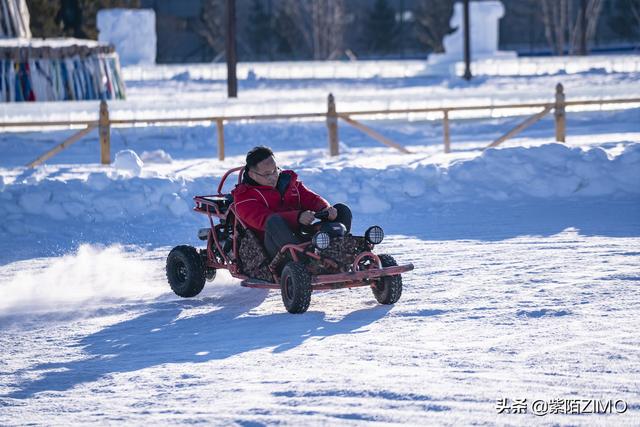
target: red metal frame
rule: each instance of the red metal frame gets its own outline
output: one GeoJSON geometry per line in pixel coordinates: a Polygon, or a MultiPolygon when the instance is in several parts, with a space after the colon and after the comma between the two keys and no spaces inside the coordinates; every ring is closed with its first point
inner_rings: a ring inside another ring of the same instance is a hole
{"type": "MultiPolygon", "coordinates": [[[[206,267],[217,269],[227,269],[233,277],[243,280],[242,286],[251,288],[280,289],[280,277],[273,271],[273,282],[269,282],[250,278],[240,273],[238,265],[229,258],[223,250],[218,239],[213,218],[215,217],[221,220],[227,220],[227,213],[222,213],[218,207],[217,203],[207,198],[226,196],[222,192],[225,181],[232,174],[239,171],[238,185],[241,181],[244,167],[237,167],[227,171],[223,176],[218,186],[216,195],[196,196],[193,199],[196,205],[193,210],[208,216],[210,227],[208,234],[206,251],[207,255],[206,267]],[[222,258],[222,262],[218,261],[214,255],[213,244],[222,258]]],[[[398,266],[382,267],[379,257],[369,250],[358,255],[354,261],[350,272],[312,276],[311,285],[313,290],[325,290],[366,286],[376,286],[371,280],[386,276],[395,275],[413,270],[413,264],[398,266]],[[360,270],[360,262],[367,258],[371,259],[376,265],[371,264],[367,270],[360,270]]],[[[283,246],[280,251],[283,252],[288,251],[293,261],[298,261],[300,253],[319,261],[330,267],[335,267],[335,262],[320,255],[309,249],[313,248],[311,242],[305,242],[300,244],[291,244],[283,246]]],[[[234,259],[238,259],[238,249],[236,240],[238,223],[246,228],[245,224],[236,215],[233,201],[227,209],[233,213],[233,236],[232,246],[234,259]]],[[[373,249],[372,243],[369,249],[373,249]]]]}

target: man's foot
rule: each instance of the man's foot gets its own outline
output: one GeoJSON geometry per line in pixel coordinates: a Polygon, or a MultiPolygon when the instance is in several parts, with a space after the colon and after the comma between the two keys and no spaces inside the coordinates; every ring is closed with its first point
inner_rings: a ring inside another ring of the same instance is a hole
{"type": "Polygon", "coordinates": [[[291,260],[288,250],[284,252],[278,252],[271,261],[269,265],[269,269],[273,272],[275,272],[278,276],[281,275],[282,270],[287,263],[291,260]]]}

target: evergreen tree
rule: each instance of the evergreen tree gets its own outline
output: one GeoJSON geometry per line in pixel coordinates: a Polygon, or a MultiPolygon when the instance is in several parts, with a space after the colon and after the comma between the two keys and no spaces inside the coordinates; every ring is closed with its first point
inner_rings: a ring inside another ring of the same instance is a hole
{"type": "Polygon", "coordinates": [[[65,1],[37,0],[27,0],[27,4],[30,14],[30,26],[33,37],[68,37],[73,36],[97,40],[96,17],[97,13],[100,9],[111,8],[140,8],[140,0],[87,0],[65,1]],[[76,26],[64,22],[66,17],[68,22],[70,15],[74,17],[69,21],[75,21],[76,26]]]}
{"type": "Polygon", "coordinates": [[[388,53],[393,52],[396,46],[397,24],[396,26],[395,10],[389,6],[387,0],[376,0],[371,10],[366,21],[366,27],[365,36],[369,52],[374,53],[388,53]]]}
{"type": "Polygon", "coordinates": [[[30,27],[33,37],[41,38],[50,37],[60,37],[64,36],[64,32],[60,25],[55,22],[55,18],[60,8],[58,2],[52,2],[48,0],[27,0],[27,4],[30,14],[30,27]]]}

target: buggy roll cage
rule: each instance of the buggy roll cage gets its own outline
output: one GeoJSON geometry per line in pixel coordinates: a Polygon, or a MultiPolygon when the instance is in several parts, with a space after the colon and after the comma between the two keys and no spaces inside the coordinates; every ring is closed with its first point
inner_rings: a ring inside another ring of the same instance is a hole
{"type": "MultiPolygon", "coordinates": [[[[227,171],[221,179],[215,195],[197,196],[193,197],[195,204],[194,211],[207,215],[210,225],[207,237],[207,257],[205,267],[216,269],[223,268],[228,269],[232,276],[243,279],[243,286],[247,287],[279,289],[280,278],[276,271],[270,268],[274,278],[274,283],[253,279],[241,273],[238,263],[233,261],[223,249],[218,238],[218,228],[229,227],[229,212],[233,213],[232,236],[232,247],[233,259],[238,260],[238,223],[244,228],[249,229],[238,216],[235,211],[235,205],[231,195],[222,193],[223,186],[229,176],[239,171],[237,184],[241,183],[245,167],[241,166],[227,171]],[[220,224],[214,224],[213,217],[219,218],[220,224]],[[221,259],[214,253],[213,246],[214,244],[221,259]]],[[[311,283],[314,290],[323,290],[363,286],[362,281],[390,275],[399,274],[413,269],[413,265],[383,267],[380,258],[371,251],[373,244],[369,250],[358,255],[353,263],[352,272],[342,273],[317,275],[312,277],[311,283]],[[369,258],[377,268],[361,270],[357,267],[364,258],[369,258]]],[[[287,244],[282,247],[277,257],[288,251],[293,261],[299,261],[299,253],[320,261],[329,262],[329,260],[311,251],[306,250],[311,242],[304,242],[299,244],[287,244]]]]}
{"type": "MultiPolygon", "coordinates": [[[[194,211],[207,215],[210,223],[210,228],[208,232],[207,257],[206,266],[210,268],[228,268],[230,272],[236,275],[239,274],[238,267],[227,255],[221,246],[218,237],[218,233],[214,232],[216,227],[227,226],[226,221],[230,211],[233,215],[233,235],[236,236],[238,223],[245,228],[247,227],[235,213],[235,207],[231,195],[222,193],[223,186],[228,177],[235,172],[239,172],[238,181],[240,185],[245,167],[241,166],[229,170],[224,174],[217,188],[217,194],[213,195],[197,196],[193,197],[195,204],[194,211]],[[218,263],[210,260],[217,260],[212,248],[211,241],[215,245],[218,252],[222,258],[222,262],[218,263]],[[213,217],[219,218],[221,223],[217,225],[214,224],[213,217]]],[[[237,242],[234,236],[232,240],[233,250],[233,255],[237,260],[237,242]]]]}

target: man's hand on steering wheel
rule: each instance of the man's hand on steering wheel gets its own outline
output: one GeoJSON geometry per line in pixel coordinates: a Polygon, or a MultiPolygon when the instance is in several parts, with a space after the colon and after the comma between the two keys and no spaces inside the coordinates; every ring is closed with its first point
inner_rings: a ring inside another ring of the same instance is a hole
{"type": "Polygon", "coordinates": [[[315,214],[313,211],[307,210],[302,212],[301,212],[298,218],[299,223],[303,225],[310,225],[315,219],[315,214]]]}
{"type": "Polygon", "coordinates": [[[312,233],[316,230],[312,223],[317,219],[322,221],[327,220],[331,221],[337,219],[337,210],[331,206],[329,207],[317,212],[315,212],[308,210],[301,212],[298,218],[298,222],[302,225],[302,231],[306,233],[312,233]]]}
{"type": "Polygon", "coordinates": [[[337,217],[337,209],[332,206],[330,206],[320,211],[323,212],[328,212],[328,217],[326,218],[330,221],[332,221],[336,219],[337,217]]]}

